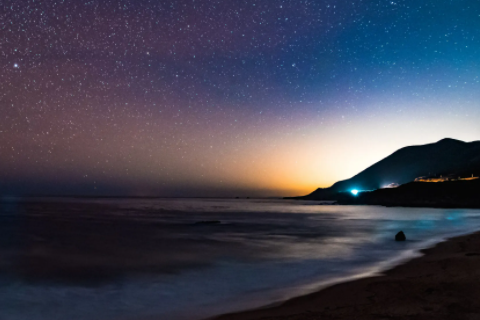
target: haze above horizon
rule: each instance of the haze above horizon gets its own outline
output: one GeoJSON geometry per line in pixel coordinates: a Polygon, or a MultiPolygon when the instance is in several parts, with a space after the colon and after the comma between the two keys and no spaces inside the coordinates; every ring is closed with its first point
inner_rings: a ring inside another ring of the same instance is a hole
{"type": "Polygon", "coordinates": [[[350,177],[402,147],[432,143],[447,137],[468,141],[480,140],[480,2],[472,0],[448,1],[314,1],[178,1],[159,3],[145,0],[70,2],[9,0],[0,7],[0,56],[0,195],[40,194],[209,197],[253,197],[301,195],[350,177]]]}

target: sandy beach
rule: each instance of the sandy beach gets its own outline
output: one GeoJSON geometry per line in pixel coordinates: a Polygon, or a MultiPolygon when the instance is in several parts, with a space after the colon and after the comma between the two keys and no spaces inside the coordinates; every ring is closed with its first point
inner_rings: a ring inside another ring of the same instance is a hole
{"type": "Polygon", "coordinates": [[[339,284],[312,294],[292,299],[278,306],[250,311],[225,315],[215,318],[217,320],[241,320],[274,319],[302,320],[323,319],[480,319],[480,249],[480,232],[453,238],[421,251],[424,255],[387,271],[382,275],[339,284]]]}

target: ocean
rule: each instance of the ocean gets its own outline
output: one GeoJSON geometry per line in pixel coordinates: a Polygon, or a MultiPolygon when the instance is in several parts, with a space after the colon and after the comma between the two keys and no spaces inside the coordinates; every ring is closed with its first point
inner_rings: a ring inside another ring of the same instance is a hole
{"type": "Polygon", "coordinates": [[[339,206],[326,203],[272,199],[200,199],[64,198],[2,198],[0,202],[0,319],[17,320],[131,320],[135,319],[198,320],[224,313],[261,307],[314,291],[335,283],[375,274],[418,255],[418,250],[431,246],[446,238],[480,230],[480,210],[412,208],[391,208],[372,206],[339,206]],[[395,233],[405,231],[407,242],[394,242],[395,233]]]}

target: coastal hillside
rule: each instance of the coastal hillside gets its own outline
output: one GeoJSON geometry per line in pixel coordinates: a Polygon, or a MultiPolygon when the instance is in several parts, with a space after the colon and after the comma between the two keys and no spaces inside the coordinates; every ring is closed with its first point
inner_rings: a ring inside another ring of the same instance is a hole
{"type": "Polygon", "coordinates": [[[395,152],[391,155],[373,165],[350,179],[338,182],[328,188],[323,189],[319,188],[307,196],[299,197],[296,199],[317,200],[326,200],[335,198],[335,195],[340,192],[348,192],[352,190],[358,190],[363,191],[380,189],[392,184],[401,185],[413,181],[417,178],[424,176],[435,176],[439,177],[443,175],[456,176],[469,176],[473,175],[478,176],[480,173],[480,141],[468,142],[447,138],[432,144],[405,147],[395,152]]]}
{"type": "Polygon", "coordinates": [[[370,192],[363,192],[354,197],[350,192],[339,194],[339,204],[374,205],[392,206],[415,207],[455,208],[480,208],[480,199],[479,195],[480,187],[480,179],[469,181],[453,181],[437,183],[414,182],[408,183],[397,188],[385,189],[381,189],[370,192]]]}

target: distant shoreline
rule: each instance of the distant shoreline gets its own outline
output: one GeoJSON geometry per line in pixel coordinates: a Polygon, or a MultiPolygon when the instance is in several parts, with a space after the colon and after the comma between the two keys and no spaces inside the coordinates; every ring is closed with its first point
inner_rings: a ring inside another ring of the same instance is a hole
{"type": "Polygon", "coordinates": [[[271,319],[299,320],[322,319],[374,319],[378,318],[403,319],[410,317],[417,319],[440,319],[465,318],[469,315],[480,313],[480,302],[476,297],[480,290],[480,231],[469,234],[455,237],[439,243],[431,248],[420,250],[423,256],[415,258],[384,272],[383,275],[364,278],[334,285],[308,295],[297,297],[276,306],[218,316],[210,319],[221,320],[248,320],[271,319]]]}
{"type": "Polygon", "coordinates": [[[346,191],[326,195],[325,197],[313,195],[293,198],[284,198],[288,200],[311,200],[316,201],[327,200],[333,200],[342,205],[377,205],[389,207],[418,207],[422,208],[475,209],[480,209],[480,199],[479,195],[480,187],[480,179],[467,181],[454,181],[433,183],[425,182],[411,182],[395,188],[387,188],[368,191],[355,190],[357,193],[346,191]]]}
{"type": "Polygon", "coordinates": [[[17,198],[24,198],[28,199],[31,198],[59,198],[82,199],[210,199],[233,200],[272,200],[279,199],[277,200],[286,199],[283,197],[177,197],[155,196],[105,196],[83,195],[10,195],[8,196],[4,195],[3,197],[4,199],[17,198]]]}

